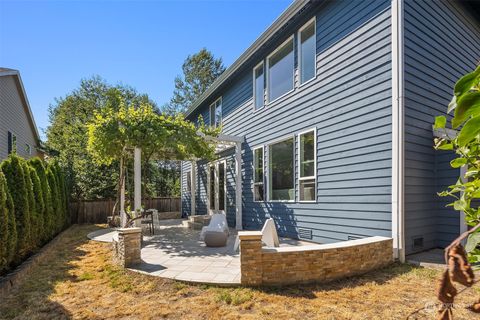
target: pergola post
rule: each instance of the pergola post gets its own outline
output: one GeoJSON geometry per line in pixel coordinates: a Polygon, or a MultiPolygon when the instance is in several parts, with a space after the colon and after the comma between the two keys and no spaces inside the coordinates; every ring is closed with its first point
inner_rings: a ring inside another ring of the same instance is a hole
{"type": "Polygon", "coordinates": [[[240,142],[236,142],[235,154],[236,176],[236,189],[235,187],[236,199],[235,203],[236,205],[236,230],[243,230],[242,217],[242,160],[241,156],[242,150],[241,151],[242,143],[240,142]]]}
{"type": "MultiPolygon", "coordinates": [[[[125,177],[123,176],[120,187],[120,223],[121,227],[125,227],[126,222],[127,222],[125,210],[125,177]]],[[[122,157],[121,161],[120,166],[121,173],[120,171],[120,176],[124,175],[124,170],[125,172],[124,165],[124,160],[122,157]]]]}
{"type": "Polygon", "coordinates": [[[191,182],[190,180],[191,186],[191,214],[192,216],[196,214],[196,161],[191,161],[191,182]]]}
{"type": "MultiPolygon", "coordinates": [[[[137,210],[141,210],[141,149],[136,147],[134,151],[134,208],[136,214],[137,210]]],[[[138,220],[135,221],[138,222],[138,220]]]]}

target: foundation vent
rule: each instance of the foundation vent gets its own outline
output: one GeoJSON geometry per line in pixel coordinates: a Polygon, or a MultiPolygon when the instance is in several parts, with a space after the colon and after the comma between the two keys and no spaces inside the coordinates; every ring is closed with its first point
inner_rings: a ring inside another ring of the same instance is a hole
{"type": "Polygon", "coordinates": [[[312,238],[312,231],[311,229],[299,228],[298,231],[299,238],[304,239],[311,240],[312,238]]]}
{"type": "Polygon", "coordinates": [[[364,238],[362,236],[352,235],[348,235],[347,239],[350,240],[355,240],[364,238]]]}
{"type": "Polygon", "coordinates": [[[422,237],[416,237],[412,239],[413,241],[413,245],[412,245],[414,250],[418,249],[422,249],[424,246],[424,238],[422,237]]]}

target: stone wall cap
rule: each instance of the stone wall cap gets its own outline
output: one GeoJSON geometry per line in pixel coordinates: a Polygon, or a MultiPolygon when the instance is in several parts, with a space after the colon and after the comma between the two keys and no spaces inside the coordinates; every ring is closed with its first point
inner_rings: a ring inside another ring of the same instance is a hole
{"type": "Polygon", "coordinates": [[[143,230],[139,227],[135,227],[131,228],[121,228],[117,229],[118,233],[121,234],[139,233],[143,232],[141,231],[143,230]]]}
{"type": "Polygon", "coordinates": [[[262,236],[262,232],[260,231],[239,231],[238,234],[240,240],[261,240],[262,236]]]}
{"type": "Polygon", "coordinates": [[[345,248],[358,246],[375,243],[387,241],[392,241],[392,238],[379,236],[374,236],[355,240],[341,241],[333,243],[325,244],[318,244],[295,246],[278,247],[276,248],[270,247],[266,248],[262,248],[262,251],[266,253],[276,253],[289,252],[312,251],[317,251],[333,249],[345,248]]]}

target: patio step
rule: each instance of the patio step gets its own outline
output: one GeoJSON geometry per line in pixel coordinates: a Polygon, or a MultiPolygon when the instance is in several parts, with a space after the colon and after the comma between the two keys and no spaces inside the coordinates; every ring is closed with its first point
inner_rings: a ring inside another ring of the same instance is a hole
{"type": "Polygon", "coordinates": [[[189,221],[187,222],[188,224],[188,228],[195,230],[200,230],[202,229],[204,225],[203,222],[197,222],[189,221]]]}
{"type": "Polygon", "coordinates": [[[196,230],[201,230],[203,226],[205,226],[209,224],[210,220],[211,217],[208,215],[193,215],[195,216],[190,216],[188,221],[186,221],[186,225],[190,228],[196,230]]]}

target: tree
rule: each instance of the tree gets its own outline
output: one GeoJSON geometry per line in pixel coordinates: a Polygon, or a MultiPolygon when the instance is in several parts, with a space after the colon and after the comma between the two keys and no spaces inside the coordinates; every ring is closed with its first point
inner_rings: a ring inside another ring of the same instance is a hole
{"type": "Polygon", "coordinates": [[[215,58],[212,53],[205,48],[202,48],[198,53],[188,56],[182,66],[183,75],[175,77],[175,88],[170,103],[163,108],[167,114],[183,113],[203,94],[219,75],[226,71],[221,58],[215,58]]]}
{"type": "MultiPolygon", "coordinates": [[[[470,287],[474,284],[474,274],[469,263],[480,263],[480,209],[478,200],[480,196],[480,65],[472,72],[462,77],[455,85],[453,98],[447,109],[448,114],[454,110],[454,115],[451,121],[452,128],[459,131],[446,130],[447,118],[443,116],[436,117],[434,127],[444,132],[444,137],[435,139],[435,148],[441,150],[452,150],[459,156],[450,163],[453,168],[466,167],[466,173],[458,179],[457,183],[451,186],[439,195],[455,197],[455,201],[451,204],[456,210],[464,212],[467,225],[471,227],[468,231],[462,234],[445,249],[445,258],[448,268],[443,275],[438,295],[439,300],[444,303],[439,314],[440,319],[451,317],[454,299],[457,291],[451,282],[457,282],[470,287]],[[468,237],[466,248],[462,247],[462,240],[468,237]]],[[[480,313],[480,301],[471,307],[472,311],[480,313]]]]}
{"type": "Polygon", "coordinates": [[[30,227],[30,221],[31,221],[29,205],[28,194],[24,169],[24,160],[15,154],[11,154],[8,158],[1,163],[0,168],[6,178],[15,211],[15,220],[17,236],[16,256],[15,260],[20,261],[23,257],[29,253],[31,248],[30,237],[31,232],[30,227]]]}
{"type": "Polygon", "coordinates": [[[50,125],[47,129],[47,139],[46,146],[55,157],[65,174],[65,180],[72,199],[86,199],[109,198],[115,195],[116,182],[118,178],[118,163],[113,162],[109,165],[99,165],[94,162],[87,150],[87,144],[88,140],[86,123],[92,121],[95,112],[107,107],[115,108],[120,97],[128,103],[139,103],[139,101],[147,101],[153,104],[146,95],[140,95],[133,88],[126,86],[111,86],[98,76],[82,80],[79,87],[63,98],[58,99],[54,105],[50,106],[50,125]]]}
{"type": "Polygon", "coordinates": [[[38,158],[33,158],[28,161],[31,167],[35,169],[40,182],[43,202],[44,202],[43,209],[41,216],[43,219],[43,223],[42,242],[45,242],[49,240],[52,234],[51,230],[55,229],[53,228],[54,219],[54,210],[52,206],[52,201],[51,192],[48,181],[45,166],[43,161],[38,158]]]}
{"type": "MultiPolygon", "coordinates": [[[[120,175],[117,183],[119,191],[125,179],[125,168],[124,163],[130,158],[135,147],[141,148],[143,159],[183,160],[193,158],[199,158],[212,159],[215,155],[215,147],[213,143],[197,133],[199,131],[206,135],[218,135],[218,129],[213,129],[200,123],[198,128],[192,123],[185,120],[181,115],[173,116],[165,116],[157,113],[151,104],[144,102],[136,106],[121,100],[118,109],[106,108],[96,113],[94,120],[88,124],[88,150],[93,160],[98,164],[109,165],[117,160],[121,165],[120,175]]],[[[117,194],[117,202],[120,197],[117,194]]]]}

